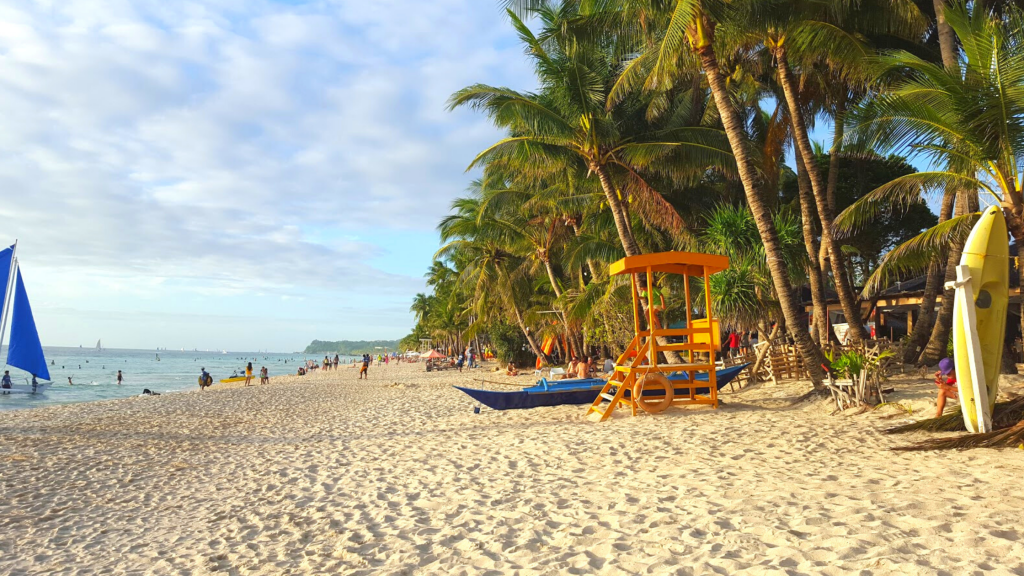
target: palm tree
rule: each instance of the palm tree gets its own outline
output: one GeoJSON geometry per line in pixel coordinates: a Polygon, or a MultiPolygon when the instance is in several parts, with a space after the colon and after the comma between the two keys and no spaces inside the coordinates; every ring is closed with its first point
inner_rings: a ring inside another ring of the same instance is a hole
{"type": "Polygon", "coordinates": [[[750,139],[744,129],[743,119],[733,100],[715,48],[716,29],[721,21],[730,17],[733,8],[727,0],[674,0],[670,5],[668,21],[655,49],[654,63],[651,68],[648,85],[657,85],[659,80],[668,76],[678,63],[681,54],[688,49],[696,56],[712,94],[735,160],[736,168],[763,244],[774,287],[787,328],[807,366],[815,386],[820,386],[824,374],[820,366],[826,361],[820,349],[816,347],[805,327],[805,316],[795,296],[789,271],[784,262],[782,245],[765,200],[765,194],[752,155],[750,139]]]}
{"type": "Polygon", "coordinates": [[[409,310],[415,314],[417,323],[425,322],[428,318],[432,303],[432,297],[422,293],[417,293],[409,310]]]}
{"type": "MultiPolygon", "coordinates": [[[[1006,207],[1008,226],[1019,247],[1024,245],[1024,204],[1020,168],[1024,163],[1024,38],[1024,16],[1018,8],[1009,8],[997,19],[976,8],[973,12],[964,1],[958,0],[945,5],[943,15],[962,45],[962,54],[956,67],[935,64],[903,51],[889,53],[877,59],[880,74],[898,74],[899,78],[873,99],[854,110],[848,121],[849,129],[861,145],[892,149],[908,147],[931,163],[935,169],[898,178],[868,195],[863,201],[878,204],[904,204],[924,190],[981,190],[1006,207]]],[[[921,358],[921,362],[932,363],[944,353],[933,330],[933,337],[921,358]]],[[[959,202],[963,213],[974,207],[968,194],[959,202]]],[[[943,329],[939,318],[935,330],[943,329]]]]}
{"type": "Polygon", "coordinates": [[[544,31],[537,37],[512,10],[508,14],[535,65],[542,90],[537,94],[478,84],[457,91],[449,101],[450,110],[465,105],[485,111],[497,125],[510,131],[509,135],[477,155],[469,169],[481,163],[494,164],[541,178],[580,165],[599,180],[625,253],[630,256],[642,253],[629,222],[627,202],[641,210],[648,219],[662,222],[669,228],[679,229],[682,224],[677,214],[648,181],[652,172],[659,171],[678,180],[698,177],[710,167],[730,167],[731,157],[719,130],[708,127],[682,125],[674,115],[655,128],[647,122],[648,103],[633,97],[609,109],[605,106],[617,76],[617,53],[622,49],[614,46],[614,38],[593,39],[589,34],[576,34],[577,28],[568,25],[577,15],[578,1],[564,0],[559,3],[529,2],[531,13],[540,19],[544,31]]]}
{"type": "Polygon", "coordinates": [[[510,252],[503,247],[504,228],[496,223],[483,209],[479,198],[457,198],[453,203],[454,213],[444,218],[438,227],[444,245],[436,252],[435,259],[459,257],[467,263],[459,275],[459,283],[469,289],[472,296],[471,308],[481,317],[500,316],[500,311],[510,312],[536,356],[547,358],[527,324],[526,314],[533,289],[523,258],[510,252]]]}

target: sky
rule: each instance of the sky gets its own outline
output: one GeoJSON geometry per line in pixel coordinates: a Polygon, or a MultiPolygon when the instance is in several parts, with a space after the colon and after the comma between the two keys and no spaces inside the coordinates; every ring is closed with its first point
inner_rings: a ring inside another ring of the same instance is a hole
{"type": "Polygon", "coordinates": [[[530,67],[497,0],[326,0],[320,1],[10,0],[0,10],[0,243],[18,242],[18,256],[44,346],[91,346],[100,338],[106,348],[164,348],[296,351],[315,339],[397,339],[408,333],[414,322],[409,306],[413,295],[426,289],[423,276],[438,245],[435,225],[475,175],[464,171],[473,156],[500,136],[484,116],[469,110],[445,111],[450,93],[475,82],[529,89],[535,84],[530,67]]]}

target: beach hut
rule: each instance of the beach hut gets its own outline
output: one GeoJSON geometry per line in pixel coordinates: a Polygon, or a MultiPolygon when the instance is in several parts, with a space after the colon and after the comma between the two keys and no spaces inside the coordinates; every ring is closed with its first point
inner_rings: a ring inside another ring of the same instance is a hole
{"type": "Polygon", "coordinates": [[[603,422],[621,405],[628,406],[634,416],[638,409],[651,413],[661,412],[673,405],[702,404],[718,407],[717,393],[720,386],[716,376],[715,349],[717,322],[711,315],[710,276],[729,267],[729,259],[724,256],[686,252],[664,252],[627,257],[612,264],[608,270],[611,275],[630,275],[635,336],[617,361],[614,371],[586,414],[597,413],[603,422]],[[657,274],[677,274],[683,276],[686,302],[691,303],[690,276],[703,279],[705,305],[708,315],[703,321],[695,321],[692,316],[692,305],[686,305],[686,328],[664,328],[658,316],[662,298],[655,283],[657,274]],[[659,353],[677,351],[685,360],[680,363],[660,363],[659,353]]]}

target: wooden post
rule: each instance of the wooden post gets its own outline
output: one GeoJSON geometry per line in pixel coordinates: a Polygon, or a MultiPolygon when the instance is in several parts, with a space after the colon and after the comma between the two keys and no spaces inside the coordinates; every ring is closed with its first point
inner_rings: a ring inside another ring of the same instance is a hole
{"type": "MultiPolygon", "coordinates": [[[[693,329],[691,292],[689,284],[689,276],[685,274],[683,275],[686,306],[686,325],[687,329],[693,329]]],[[[691,345],[688,350],[688,362],[692,364],[694,351],[691,345]]],[[[685,336],[686,342],[688,345],[693,343],[694,339],[692,333],[685,336]]]]}
{"type": "MultiPolygon", "coordinates": [[[[709,276],[708,269],[705,265],[703,269],[704,286],[706,305],[709,343],[708,347],[709,351],[709,390],[713,405],[717,409],[718,405],[717,392],[717,381],[716,364],[714,360],[713,318],[709,276]]],[[[694,377],[691,371],[691,383],[694,377]]]]}

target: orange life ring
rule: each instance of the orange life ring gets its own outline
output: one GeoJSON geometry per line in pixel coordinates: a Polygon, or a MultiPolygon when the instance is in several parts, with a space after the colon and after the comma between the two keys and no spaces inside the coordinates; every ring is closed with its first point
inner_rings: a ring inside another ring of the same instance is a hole
{"type": "Polygon", "coordinates": [[[653,372],[646,375],[635,383],[632,392],[632,396],[637,405],[644,411],[650,413],[659,413],[664,411],[672,404],[674,397],[674,389],[670,381],[662,374],[658,372],[653,372]],[[665,395],[656,400],[645,400],[643,394],[645,388],[659,388],[664,389],[665,395]]]}

